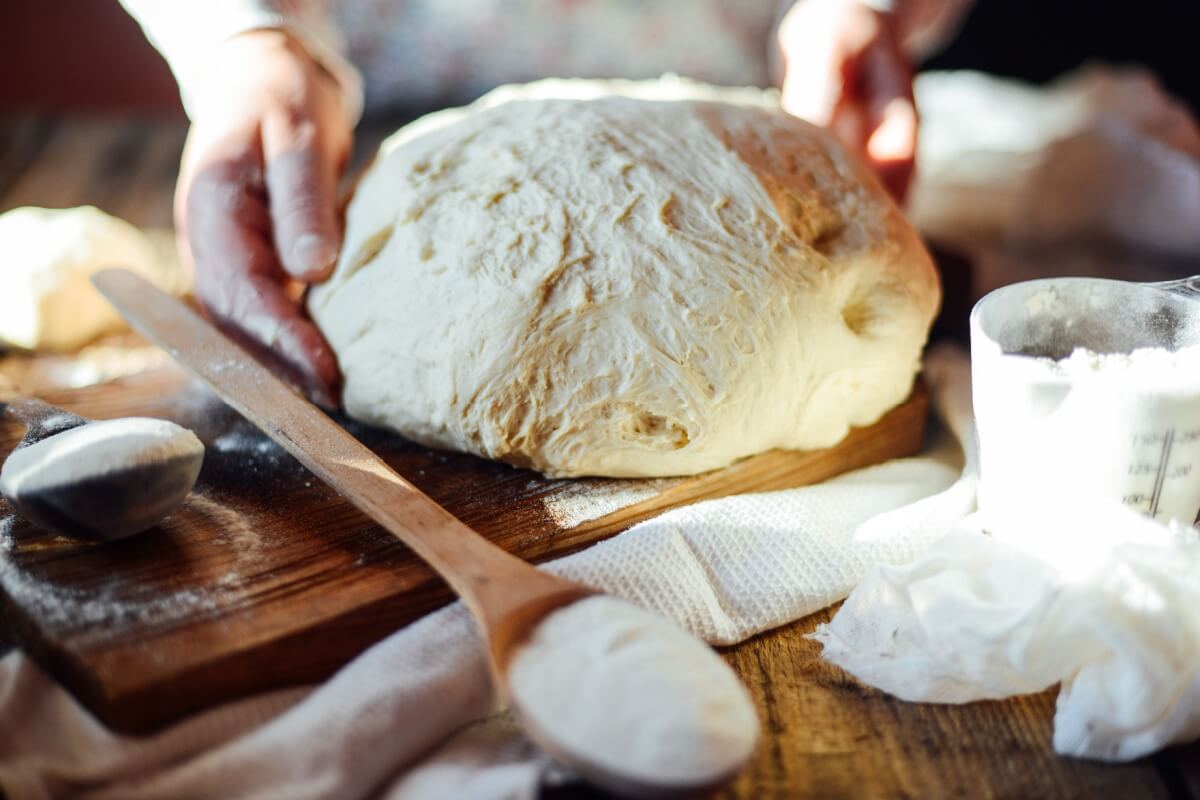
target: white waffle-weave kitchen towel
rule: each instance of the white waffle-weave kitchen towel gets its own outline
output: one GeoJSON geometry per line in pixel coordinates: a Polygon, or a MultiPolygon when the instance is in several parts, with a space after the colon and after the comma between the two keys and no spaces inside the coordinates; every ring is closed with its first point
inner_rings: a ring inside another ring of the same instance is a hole
{"type": "MultiPolygon", "coordinates": [[[[502,798],[531,797],[556,772],[497,710],[480,643],[462,606],[457,604],[432,614],[377,644],[319,687],[278,692],[230,704],[195,717],[148,738],[120,737],[106,730],[21,654],[10,654],[0,664],[0,784],[12,799],[65,797],[134,798],[502,798]]],[[[952,433],[926,455],[860,470],[814,487],[711,501],[669,512],[581,553],[553,562],[546,567],[653,609],[713,644],[730,644],[808,614],[846,596],[872,564],[911,562],[973,509],[975,494],[968,363],[962,352],[945,350],[929,355],[925,372],[936,407],[952,433]]]]}

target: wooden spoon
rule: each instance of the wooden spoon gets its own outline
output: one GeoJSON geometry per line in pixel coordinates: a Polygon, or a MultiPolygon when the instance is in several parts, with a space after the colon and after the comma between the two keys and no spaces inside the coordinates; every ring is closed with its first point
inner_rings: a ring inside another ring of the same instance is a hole
{"type": "MultiPolygon", "coordinates": [[[[625,795],[648,797],[687,795],[730,779],[742,764],[717,776],[706,775],[701,782],[678,781],[668,784],[593,761],[559,741],[554,731],[530,725],[518,698],[511,692],[507,675],[509,663],[534,630],[550,613],[597,594],[595,590],[536,569],[477,534],[391,469],[383,460],[309,403],[184,304],[125,270],[103,270],[92,281],[137,331],[166,350],[175,359],[314,473],[417,553],[446,580],[472,613],[486,640],[495,684],[525,723],[525,731],[542,748],[595,783],[625,795]]],[[[719,659],[710,649],[702,655],[719,659]]]]}
{"type": "Polygon", "coordinates": [[[62,535],[89,540],[112,540],[128,537],[153,527],[179,506],[194,485],[202,465],[204,447],[192,432],[165,420],[133,418],[95,422],[31,397],[16,397],[0,385],[0,405],[6,414],[28,426],[24,437],[0,469],[0,494],[18,514],[40,527],[62,535]],[[2,402],[6,394],[13,399],[2,402]]]}

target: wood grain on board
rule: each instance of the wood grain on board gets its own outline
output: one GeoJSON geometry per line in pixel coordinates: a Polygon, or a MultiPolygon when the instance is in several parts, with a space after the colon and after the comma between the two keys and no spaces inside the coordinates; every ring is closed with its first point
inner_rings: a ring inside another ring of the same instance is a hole
{"type": "MultiPolygon", "coordinates": [[[[828,609],[726,651],[727,658],[749,688],[758,708],[764,712],[764,740],[751,765],[723,796],[729,800],[768,800],[772,798],[1101,798],[1105,799],[1194,797],[1178,794],[1149,758],[1127,765],[1112,765],[1059,757],[1050,749],[1055,690],[1003,701],[952,705],[905,703],[864,685],[820,658],[820,644],[804,637],[833,615],[828,609]]],[[[1192,747],[1189,754],[1193,764],[1200,748],[1192,747]]]]}
{"type": "MultiPolygon", "coordinates": [[[[171,366],[101,385],[43,394],[43,399],[86,417],[150,416],[168,418],[195,431],[208,448],[197,488],[184,505],[158,528],[129,541],[91,544],[50,536],[5,512],[0,521],[8,552],[0,570],[0,590],[20,644],[111,726],[141,732],[216,702],[277,686],[317,681],[387,634],[452,598],[446,586],[421,561],[204,388],[171,366]]],[[[775,452],[753,457],[725,470],[686,479],[635,481],[597,479],[557,480],[465,455],[420,448],[395,435],[342,421],[354,434],[424,492],[483,535],[524,558],[537,561],[566,554],[673,506],[714,496],[808,484],[854,468],[913,453],[920,448],[926,403],[922,391],[870,428],[854,432],[837,447],[811,453],[775,452]]],[[[22,434],[21,426],[7,419],[0,426],[0,456],[8,452],[22,434]]]]}

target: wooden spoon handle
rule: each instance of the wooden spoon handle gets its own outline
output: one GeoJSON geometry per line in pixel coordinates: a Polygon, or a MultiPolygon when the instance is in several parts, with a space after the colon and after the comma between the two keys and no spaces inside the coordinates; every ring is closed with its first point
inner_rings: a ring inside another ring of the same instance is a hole
{"type": "Polygon", "coordinates": [[[532,600],[560,592],[580,592],[576,585],[539,571],[480,536],[409,483],[372,452],[184,304],[126,270],[104,270],[92,280],[135,329],[166,350],[177,361],[308,468],[408,546],[433,567],[469,605],[489,632],[532,600]]]}
{"type": "Polygon", "coordinates": [[[24,396],[24,394],[7,375],[0,373],[0,406],[24,396]]]}
{"type": "Polygon", "coordinates": [[[87,424],[89,420],[32,397],[14,397],[10,399],[0,399],[0,409],[7,416],[24,424],[27,429],[23,438],[13,450],[25,447],[52,435],[87,424]]]}

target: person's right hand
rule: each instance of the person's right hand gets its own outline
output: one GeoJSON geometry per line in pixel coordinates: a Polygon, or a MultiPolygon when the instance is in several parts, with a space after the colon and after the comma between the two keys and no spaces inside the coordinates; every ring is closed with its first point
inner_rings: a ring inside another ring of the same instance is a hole
{"type": "Polygon", "coordinates": [[[781,98],[784,111],[829,129],[848,147],[863,158],[898,202],[904,200],[913,171],[917,137],[917,117],[913,96],[913,68],[901,45],[896,15],[879,12],[855,0],[797,0],[782,18],[777,34],[783,65],[781,98]]]}
{"type": "Polygon", "coordinates": [[[338,84],[285,31],[261,30],[237,35],[221,45],[201,95],[193,99],[193,123],[186,143],[174,211],[185,254],[193,261],[198,299],[214,321],[319,403],[336,406],[340,381],[336,359],[324,338],[302,310],[301,297],[304,285],[329,277],[342,242],[336,188],[349,154],[353,134],[342,110],[338,84]]]}

